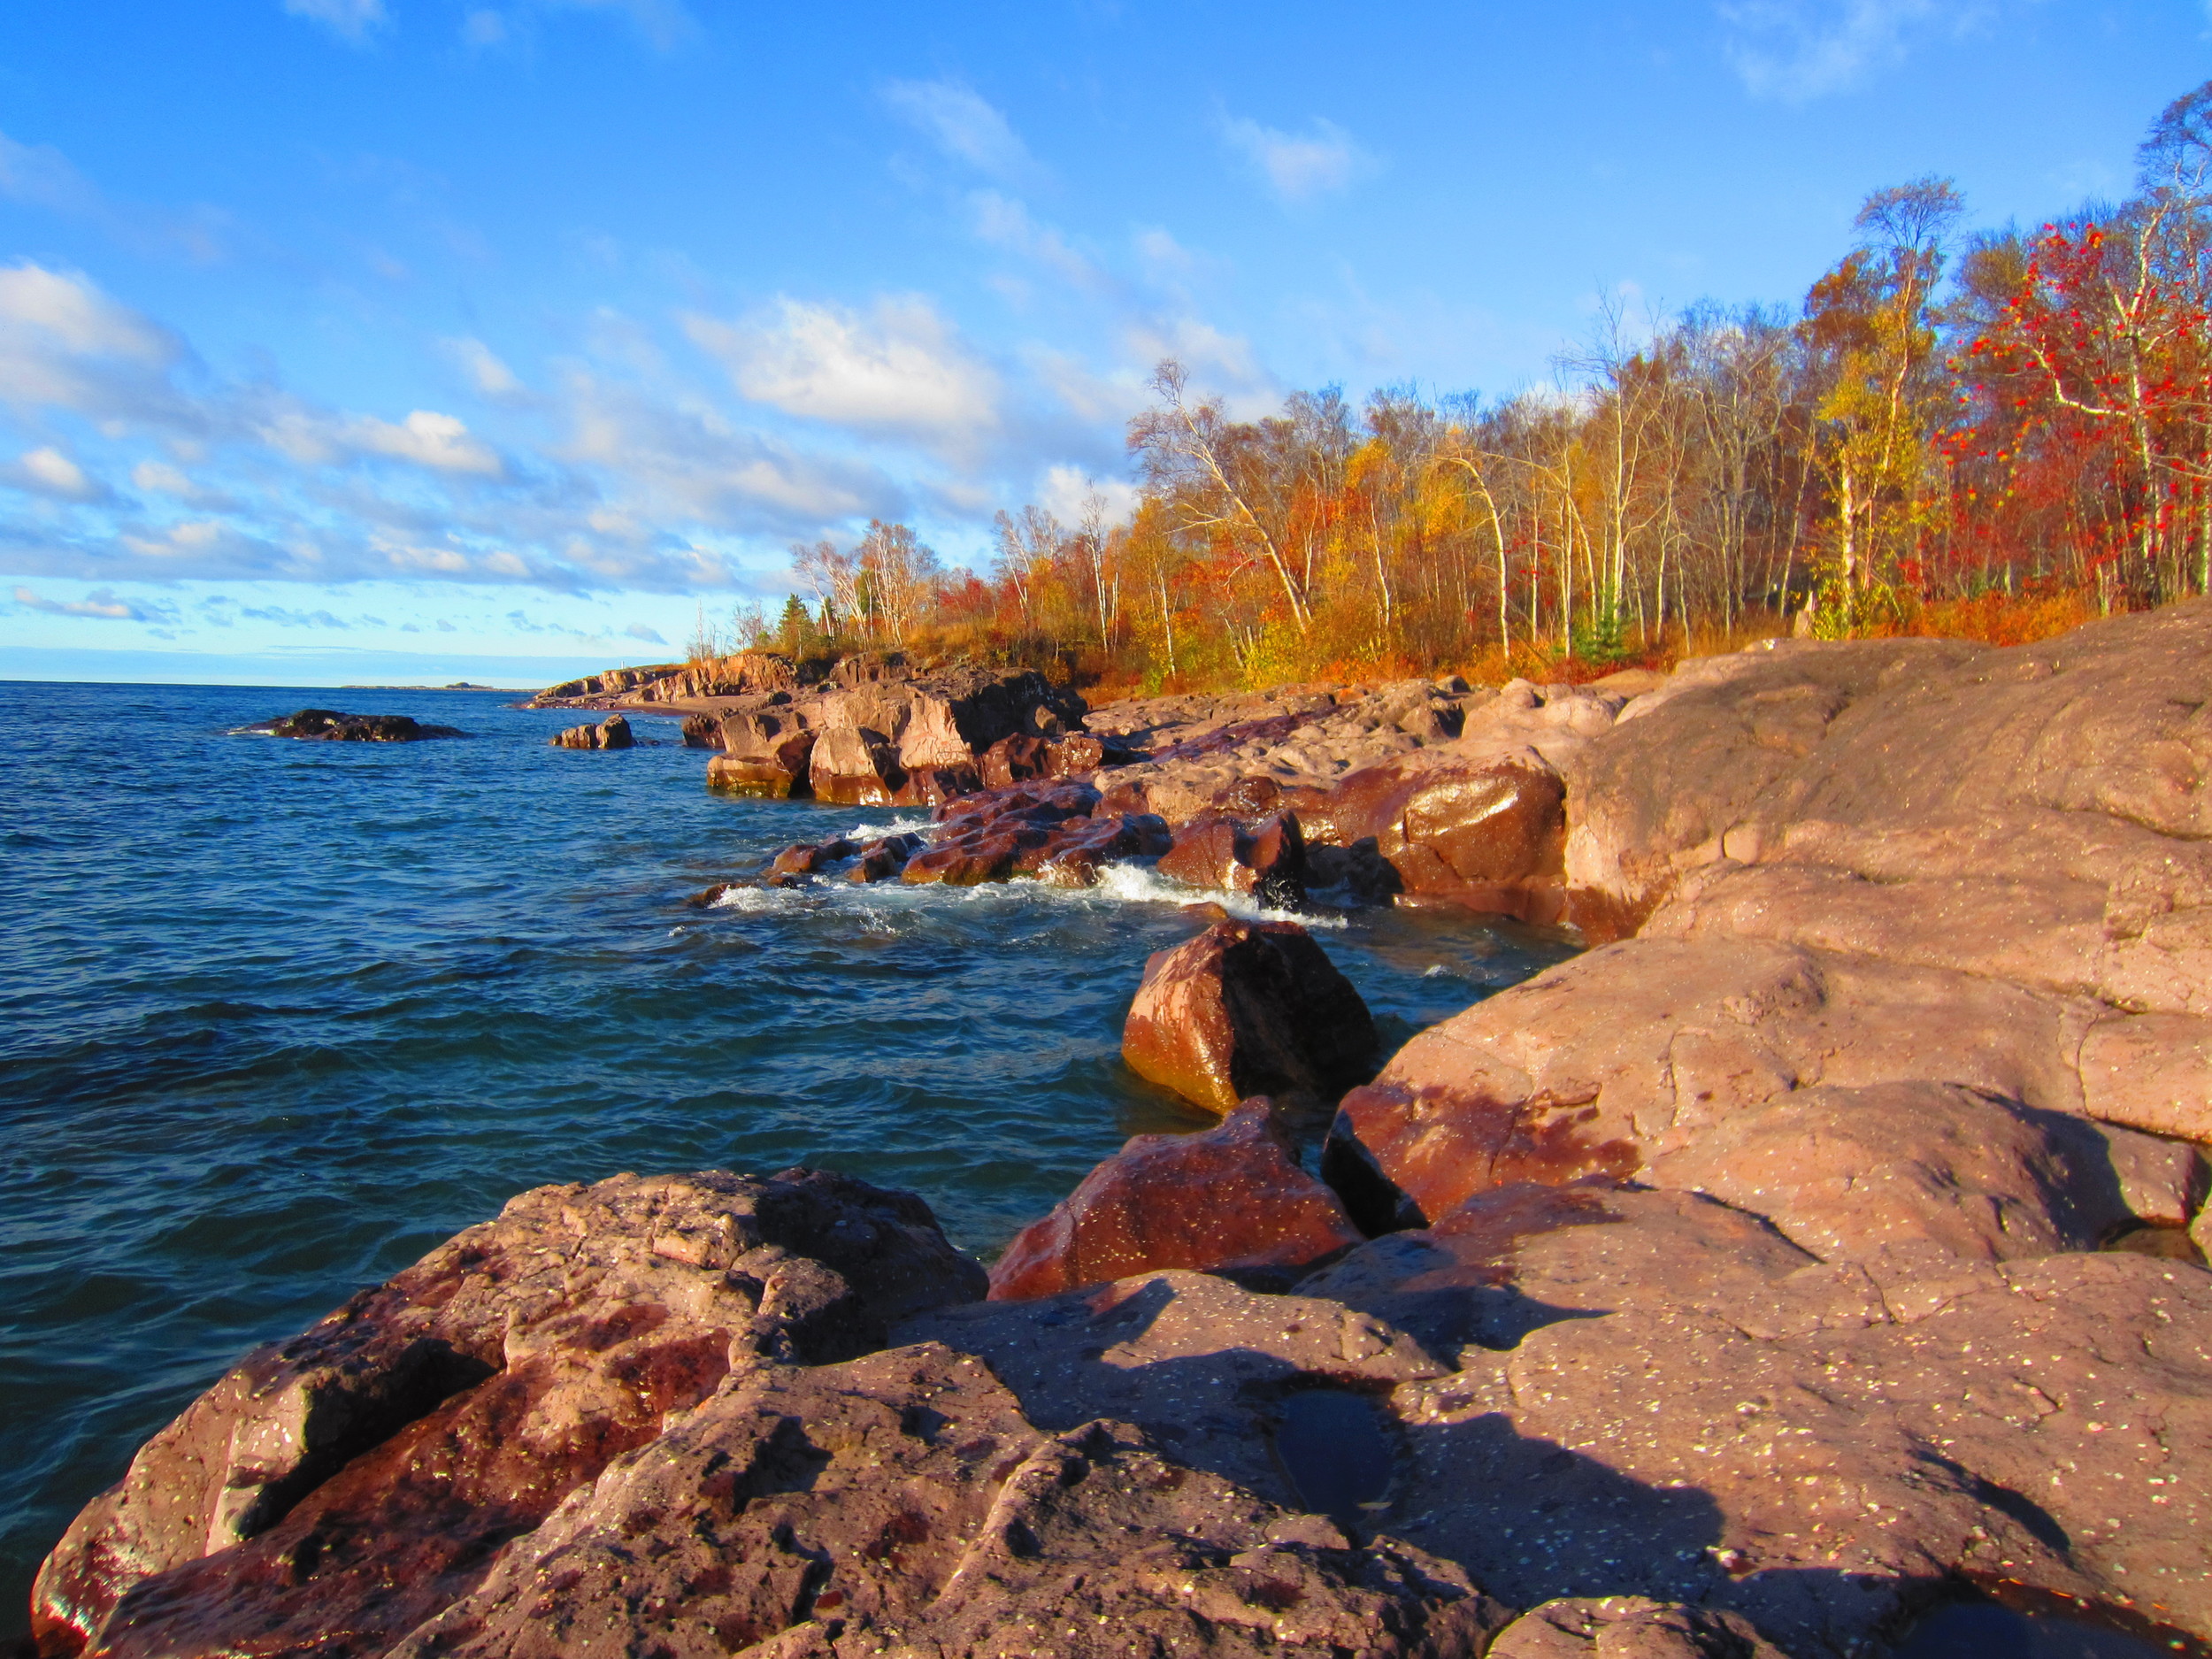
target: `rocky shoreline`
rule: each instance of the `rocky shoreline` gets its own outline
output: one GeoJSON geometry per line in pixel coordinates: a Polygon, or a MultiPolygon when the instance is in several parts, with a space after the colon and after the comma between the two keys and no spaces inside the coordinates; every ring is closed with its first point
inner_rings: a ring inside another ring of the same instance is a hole
{"type": "Polygon", "coordinates": [[[793,848],[752,881],[1087,879],[1120,858],[1290,910],[1316,890],[1578,926],[1594,948],[1379,1056],[1303,929],[1219,916],[1146,970],[1127,1053],[1223,1123],[1201,1135],[1139,1138],[1010,1248],[990,1279],[947,1246],[922,1201],[814,1171],[634,1178],[534,1191],[291,1342],[254,1354],[184,1412],[76,1522],[40,1574],[35,1625],[47,1655],[1850,1655],[1884,1653],[1932,1609],[1964,1595],[2084,1620],[2163,1653],[2212,1654],[2212,606],[2200,602],[2008,650],[1939,641],[1792,642],[1589,687],[1417,682],[1087,709],[1042,678],[841,664],[842,680],[765,660],[730,678],[557,691],[685,710],[724,787],[931,806],[926,836],[793,848]],[[1317,1169],[1294,1156],[1298,1123],[1326,1124],[1317,1169]]]}

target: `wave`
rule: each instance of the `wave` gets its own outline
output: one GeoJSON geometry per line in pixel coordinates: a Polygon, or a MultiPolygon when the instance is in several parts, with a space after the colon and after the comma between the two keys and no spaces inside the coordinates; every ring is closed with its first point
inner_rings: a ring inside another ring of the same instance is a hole
{"type": "Polygon", "coordinates": [[[844,838],[863,842],[905,833],[925,833],[932,827],[932,820],[926,817],[901,817],[881,825],[860,824],[844,832],[844,838]]]}
{"type": "Polygon", "coordinates": [[[1340,914],[1287,910],[1265,905],[1254,895],[1219,889],[1197,888],[1160,875],[1152,866],[1136,862],[1103,866],[1097,887],[1085,889],[1050,889],[1079,896],[1097,896],[1122,902],[1189,905],[1213,902],[1235,918],[1247,921],[1294,922],[1310,928],[1337,930],[1348,927],[1348,919],[1340,914]]]}

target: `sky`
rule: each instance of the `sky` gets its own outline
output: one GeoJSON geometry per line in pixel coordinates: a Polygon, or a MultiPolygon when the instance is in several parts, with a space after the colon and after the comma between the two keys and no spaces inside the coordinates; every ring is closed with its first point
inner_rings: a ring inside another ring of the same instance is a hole
{"type": "Polygon", "coordinates": [[[1976,225],[2033,224],[2130,188],[2135,145],[2161,107],[2212,76],[2212,12],[2194,0],[1681,0],[1677,4],[1147,4],[1141,0],[797,6],[728,0],[11,0],[0,12],[0,678],[254,683],[542,683],[599,667],[680,657],[698,621],[784,601],[794,541],[854,541],[872,517],[910,522],[949,564],[988,565],[993,513],[1038,502],[1069,519],[1130,498],[1124,431],[1164,356],[1243,416],[1322,384],[1502,396],[1548,380],[1609,303],[1651,318],[1699,299],[1791,304],[1845,250],[1868,192],[1932,173],[1956,180],[1976,225]]]}

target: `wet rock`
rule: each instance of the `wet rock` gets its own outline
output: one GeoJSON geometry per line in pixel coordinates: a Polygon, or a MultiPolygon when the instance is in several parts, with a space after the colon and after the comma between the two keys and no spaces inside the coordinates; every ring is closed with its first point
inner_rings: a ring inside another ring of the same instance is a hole
{"type": "Polygon", "coordinates": [[[841,838],[818,844],[795,843],[779,852],[770,867],[774,874],[809,875],[818,873],[828,865],[853,856],[860,850],[856,842],[841,838]]]}
{"type": "Polygon", "coordinates": [[[550,740],[550,746],[573,749],[626,749],[635,746],[635,738],[625,716],[615,714],[597,725],[586,725],[565,729],[550,740]]]}
{"type": "Polygon", "coordinates": [[[1160,873],[1192,885],[1255,895],[1264,903],[1284,909],[1302,905],[1306,898],[1306,846],[1297,815],[1284,811],[1249,822],[1222,816],[1203,815],[1178,832],[1158,866],[1160,873]]]}
{"type": "Polygon", "coordinates": [[[1133,1071],[1199,1106],[1224,1115],[1248,1095],[1263,1094],[1296,1104],[1326,1103],[1372,1074],[1379,1044],[1373,1021],[1359,995],[1304,929],[1294,923],[1218,922],[1180,947],[1152,954],[1125,1026],[1122,1056],[1133,1071]]]}
{"type": "Polygon", "coordinates": [[[757,1650],[783,1659],[892,1651],[987,1659],[1033,1650],[1048,1631],[1053,1651],[1076,1656],[1151,1653],[1475,1655],[1508,1616],[1448,1565],[1385,1539],[1360,1548],[1320,1517],[1287,1512],[1224,1481],[1176,1463],[1127,1425],[1095,1421],[1053,1436],[1030,1427],[1012,1394],[973,1360],[921,1345],[817,1371],[755,1378],[715,1397],[652,1451],[626,1463],[503,1562],[479,1593],[395,1649],[396,1659],[450,1655],[531,1659],[589,1649],[689,1655],[757,1650]]]}
{"type": "Polygon", "coordinates": [[[1305,850],[1308,887],[1317,890],[1342,890],[1358,901],[1370,903],[1389,903],[1406,888],[1395,867],[1381,856],[1374,837],[1363,837],[1348,846],[1309,844],[1305,850]]]}
{"type": "Polygon", "coordinates": [[[901,873],[914,853],[924,844],[919,834],[904,833],[868,841],[859,849],[858,856],[848,874],[848,879],[856,883],[867,884],[894,879],[901,873]]]}
{"type": "Polygon", "coordinates": [[[713,715],[703,713],[694,713],[685,717],[680,726],[683,746],[687,748],[717,750],[721,749],[720,722],[713,715]]]}
{"type": "Polygon", "coordinates": [[[1017,1236],[992,1271],[990,1296],[997,1300],[1025,1300],[1166,1267],[1217,1271],[1304,1268],[1362,1242],[1333,1192],[1298,1166],[1288,1134],[1266,1099],[1241,1102],[1217,1127],[1191,1135],[1139,1135],[1095,1169],[1051,1213],[1017,1236]]]}
{"type": "Polygon", "coordinates": [[[983,1293],[982,1271],[949,1248],[920,1200],[820,1172],[795,1170],[767,1179],[713,1172],[535,1189],[295,1340],[252,1354],[141,1449],[122,1481],[86,1508],[39,1572],[35,1626],[50,1646],[90,1640],[100,1653],[190,1655],[250,1651],[372,1655],[476,1584],[505,1541],[529,1530],[615,1456],[658,1437],[669,1416],[704,1400],[733,1368],[840,1359],[881,1344],[887,1321],[983,1293]]]}
{"type": "Polygon", "coordinates": [[[465,736],[458,728],[422,723],[404,715],[352,715],[333,710],[311,709],[240,728],[241,732],[311,741],[396,742],[465,736]]]}

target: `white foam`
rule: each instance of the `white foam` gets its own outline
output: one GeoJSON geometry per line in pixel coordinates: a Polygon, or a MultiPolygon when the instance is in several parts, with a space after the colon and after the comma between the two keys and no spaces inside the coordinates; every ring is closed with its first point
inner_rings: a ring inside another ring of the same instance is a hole
{"type": "Polygon", "coordinates": [[[1171,904],[1179,906],[1207,902],[1217,903],[1233,917],[1248,921],[1290,921],[1311,928],[1338,930],[1349,926],[1342,916],[1286,910],[1263,905],[1254,895],[1214,889],[1199,889],[1159,875],[1154,868],[1144,864],[1118,863],[1102,867],[1097,886],[1086,889],[1049,889],[1079,896],[1096,896],[1120,902],[1171,904]]]}
{"type": "Polygon", "coordinates": [[[884,825],[859,824],[844,833],[844,838],[857,841],[867,841],[901,834],[926,832],[933,826],[928,818],[897,818],[884,825]]]}
{"type": "Polygon", "coordinates": [[[796,889],[731,886],[713,901],[709,908],[753,913],[787,908],[795,900],[796,889]]]}

